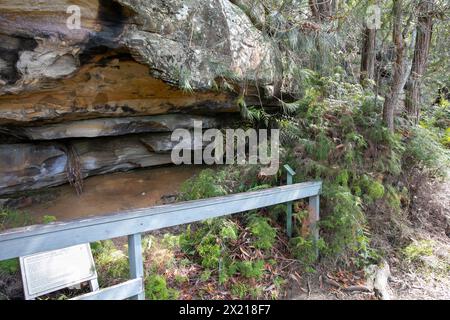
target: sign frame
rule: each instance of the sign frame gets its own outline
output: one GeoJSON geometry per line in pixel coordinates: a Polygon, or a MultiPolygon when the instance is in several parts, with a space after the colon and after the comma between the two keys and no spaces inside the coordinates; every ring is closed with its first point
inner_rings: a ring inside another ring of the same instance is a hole
{"type": "Polygon", "coordinates": [[[19,257],[25,300],[33,300],[38,297],[43,295],[57,291],[65,288],[70,287],[76,286],[84,282],[89,282],[90,287],[91,291],[97,291],[99,290],[97,270],[96,270],[91,248],[89,243],[77,245],[55,250],[47,251],[25,256],[19,257]],[[64,251],[77,249],[75,248],[79,248],[86,251],[88,255],[87,257],[90,268],[90,274],[74,280],[57,285],[51,286],[44,290],[39,291],[34,293],[30,293],[29,282],[30,284],[30,275],[26,267],[27,259],[34,258],[64,251]]]}

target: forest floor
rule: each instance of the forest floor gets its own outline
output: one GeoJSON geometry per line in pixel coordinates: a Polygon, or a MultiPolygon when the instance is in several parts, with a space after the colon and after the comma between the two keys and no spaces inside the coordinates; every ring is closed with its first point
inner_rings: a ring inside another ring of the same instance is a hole
{"type": "MultiPolygon", "coordinates": [[[[415,196],[410,208],[411,210],[408,218],[412,221],[409,238],[416,246],[409,246],[416,249],[409,251],[411,261],[404,261],[408,258],[399,253],[389,252],[386,258],[390,267],[391,275],[389,279],[389,291],[392,299],[409,300],[450,299],[450,182],[448,178],[444,181],[438,182],[425,182],[417,186],[416,194],[421,196],[415,196]]],[[[332,265],[318,270],[315,274],[303,279],[302,283],[291,288],[290,298],[296,300],[325,300],[376,299],[374,292],[363,292],[356,290],[348,290],[348,287],[357,288],[360,283],[364,283],[364,276],[340,270],[333,270],[332,265]]]]}
{"type": "MultiPolygon", "coordinates": [[[[440,181],[419,180],[417,184],[411,184],[415,188],[413,198],[408,209],[408,215],[404,218],[408,223],[404,225],[402,240],[394,241],[388,239],[385,223],[390,221],[378,221],[381,212],[373,217],[372,225],[374,230],[373,238],[390,267],[389,292],[392,299],[450,299],[450,180],[440,181]]],[[[310,300],[373,300],[378,298],[373,290],[366,290],[366,276],[364,270],[341,268],[329,261],[320,263],[313,273],[303,273],[289,255],[277,249],[273,256],[279,263],[279,268],[272,271],[281,275],[288,282],[288,288],[280,289],[277,299],[310,300]]],[[[169,275],[168,284],[178,287],[181,299],[195,298],[198,293],[199,284],[206,288],[211,287],[212,291],[220,293],[214,276],[206,280],[198,280],[202,277],[201,268],[195,264],[188,270],[180,264],[170,264],[166,267],[164,262],[179,260],[187,257],[178,251],[172,251],[165,247],[161,247],[148,257],[153,262],[153,266],[159,266],[162,270],[161,274],[169,275]],[[176,283],[184,279],[180,275],[191,278],[189,282],[176,283]]],[[[0,300],[5,286],[9,289],[3,295],[12,298],[20,298],[22,294],[20,277],[17,273],[14,277],[0,278],[0,300]]],[[[171,228],[151,233],[157,249],[164,241],[166,233],[178,234],[183,231],[178,228],[171,228]]],[[[126,238],[114,240],[116,247],[125,253],[126,238]]],[[[263,284],[270,288],[272,277],[268,277],[263,284]]],[[[215,298],[231,297],[225,292],[215,298]]],[[[279,290],[273,287],[273,291],[279,290]]]]}

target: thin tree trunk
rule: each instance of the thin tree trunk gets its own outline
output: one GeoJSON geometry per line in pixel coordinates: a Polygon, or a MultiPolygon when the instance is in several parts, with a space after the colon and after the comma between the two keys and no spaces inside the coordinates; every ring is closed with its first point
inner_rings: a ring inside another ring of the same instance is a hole
{"type": "Polygon", "coordinates": [[[331,17],[333,13],[333,8],[335,8],[337,4],[336,0],[309,0],[309,6],[313,16],[315,18],[318,20],[323,20],[331,17]]]}
{"type": "Polygon", "coordinates": [[[320,20],[320,15],[318,6],[315,0],[309,0],[309,6],[313,17],[319,20],[320,20]]]}
{"type": "Polygon", "coordinates": [[[416,123],[418,122],[419,118],[421,99],[421,89],[422,77],[425,73],[430,47],[432,35],[433,23],[433,15],[432,17],[433,3],[431,0],[422,0],[418,8],[419,15],[416,30],[416,39],[411,72],[410,76],[405,88],[406,92],[406,96],[405,105],[408,115],[415,119],[416,123]]]}
{"type": "Polygon", "coordinates": [[[363,43],[361,59],[360,81],[363,86],[365,86],[368,80],[374,80],[375,69],[376,47],[376,28],[370,28],[366,26],[364,31],[363,38],[363,43]]]}
{"type": "Polygon", "coordinates": [[[406,70],[404,64],[406,58],[405,49],[405,43],[402,32],[403,0],[394,0],[393,13],[393,40],[395,47],[395,61],[393,66],[394,72],[390,90],[385,99],[383,110],[383,119],[389,130],[392,132],[394,131],[394,119],[395,109],[399,102],[401,93],[404,86],[404,80],[406,70]]]}

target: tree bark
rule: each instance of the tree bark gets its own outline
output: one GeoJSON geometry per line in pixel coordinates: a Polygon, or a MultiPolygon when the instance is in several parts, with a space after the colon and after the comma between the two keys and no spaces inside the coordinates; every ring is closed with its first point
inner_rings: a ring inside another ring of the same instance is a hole
{"type": "Polygon", "coordinates": [[[394,119],[395,109],[398,104],[404,84],[405,72],[406,72],[405,63],[406,56],[405,51],[405,43],[402,32],[403,2],[402,0],[394,0],[392,17],[393,15],[393,40],[395,47],[395,59],[393,67],[394,73],[389,92],[387,93],[383,109],[383,119],[389,130],[389,131],[394,132],[394,119]]]}
{"type": "Polygon", "coordinates": [[[409,79],[405,87],[406,98],[405,103],[406,110],[409,116],[415,119],[416,123],[418,122],[419,118],[421,99],[421,91],[422,77],[426,71],[426,67],[429,54],[433,27],[433,1],[429,0],[422,0],[419,5],[418,8],[419,15],[416,30],[416,37],[414,53],[411,72],[409,79]]]}
{"type": "Polygon", "coordinates": [[[370,28],[366,26],[364,31],[363,38],[363,45],[362,49],[361,60],[360,81],[363,86],[365,86],[368,80],[374,80],[375,68],[376,46],[376,28],[370,28]]]}
{"type": "Polygon", "coordinates": [[[333,9],[336,8],[337,4],[337,0],[309,0],[309,6],[312,13],[313,17],[320,21],[323,20],[330,18],[333,14],[333,9]]]}

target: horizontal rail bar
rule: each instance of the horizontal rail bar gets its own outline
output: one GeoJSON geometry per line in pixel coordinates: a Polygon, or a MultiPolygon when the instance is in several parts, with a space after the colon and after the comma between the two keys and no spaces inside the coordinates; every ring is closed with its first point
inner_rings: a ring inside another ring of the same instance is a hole
{"type": "Polygon", "coordinates": [[[143,292],[143,278],[136,278],[107,288],[92,292],[70,299],[71,300],[122,300],[138,295],[143,292]]]}
{"type": "Polygon", "coordinates": [[[322,182],[306,182],[257,191],[235,194],[224,196],[141,209],[131,210],[107,216],[80,219],[67,222],[58,222],[45,225],[38,225],[9,230],[0,234],[0,260],[8,259],[40,252],[58,249],[79,244],[114,238],[203,220],[270,206],[318,195],[321,190],[322,182]]]}

